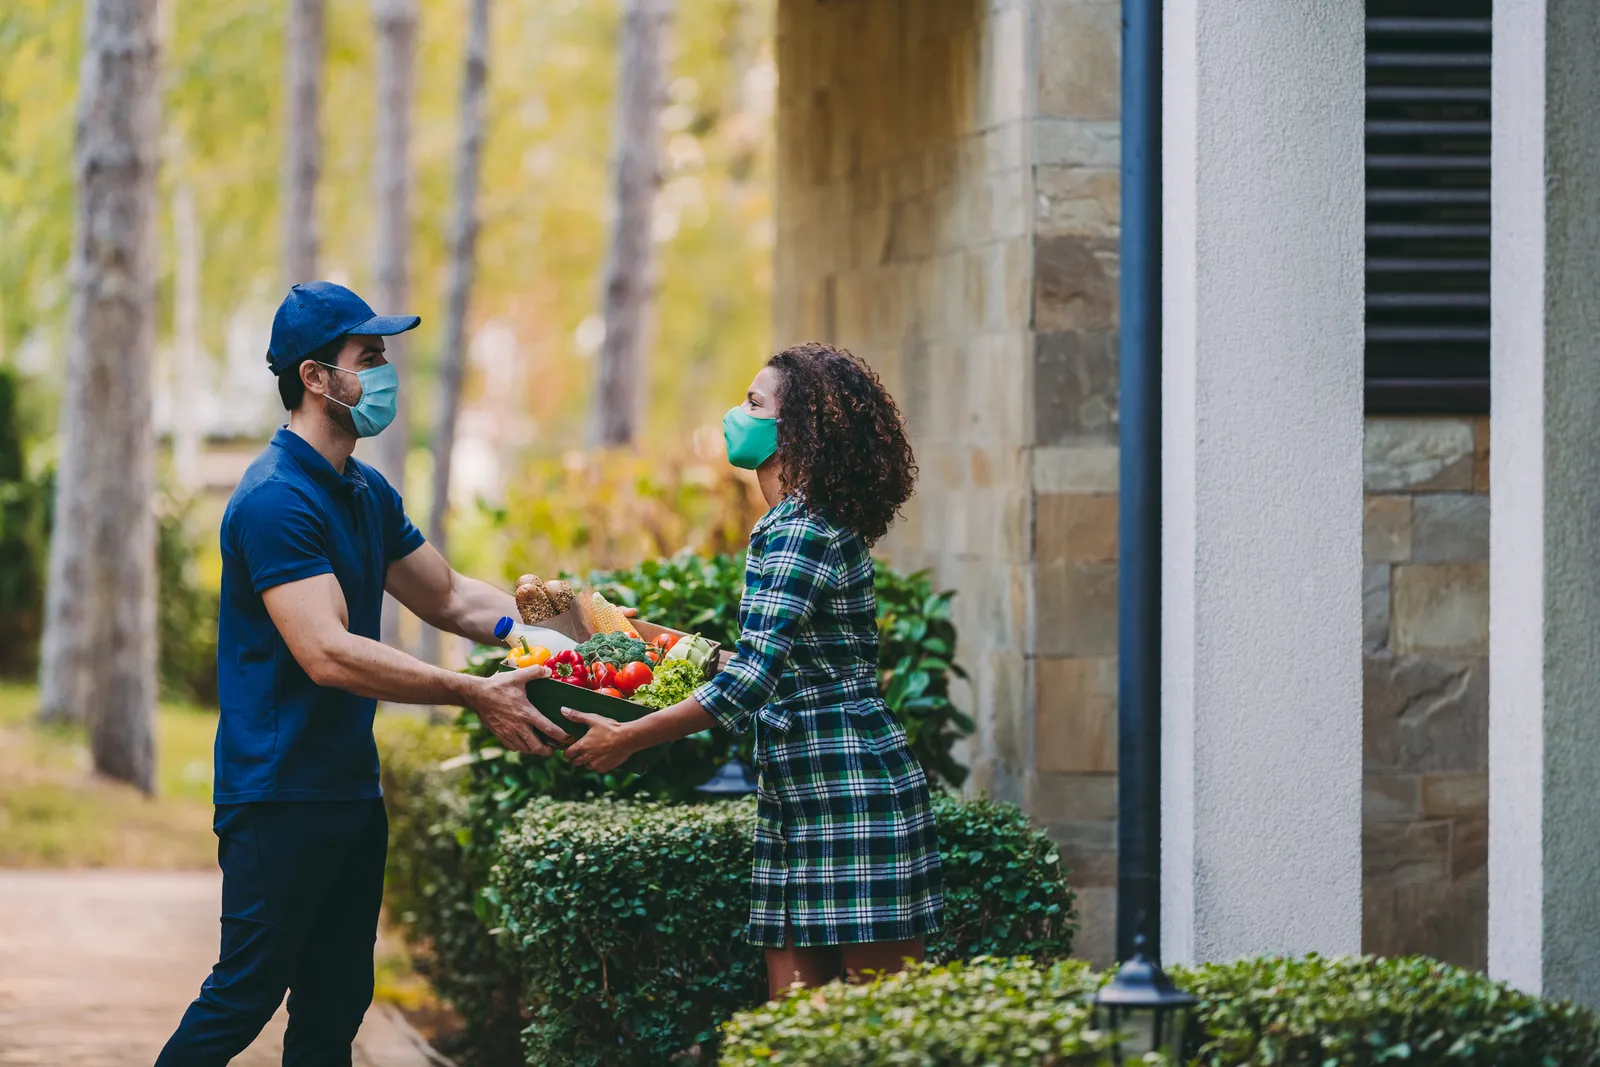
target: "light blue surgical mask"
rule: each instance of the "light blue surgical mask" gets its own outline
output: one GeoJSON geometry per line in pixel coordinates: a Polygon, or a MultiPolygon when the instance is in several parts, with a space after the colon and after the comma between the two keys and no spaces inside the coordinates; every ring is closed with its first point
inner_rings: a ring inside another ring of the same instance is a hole
{"type": "Polygon", "coordinates": [[[357,374],[363,392],[355,405],[348,405],[329,395],[327,399],[346,407],[350,412],[358,437],[375,437],[389,426],[396,416],[397,408],[398,374],[393,364],[388,363],[356,372],[324,363],[319,363],[332,370],[357,374]]]}

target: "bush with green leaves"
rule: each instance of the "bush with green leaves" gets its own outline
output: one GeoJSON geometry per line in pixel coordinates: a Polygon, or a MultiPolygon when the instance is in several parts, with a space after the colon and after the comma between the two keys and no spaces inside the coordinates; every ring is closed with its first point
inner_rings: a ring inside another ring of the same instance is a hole
{"type": "Polygon", "coordinates": [[[1321,1067],[1368,1067],[1402,1063],[1410,1067],[1589,1067],[1600,1064],[1600,1020],[1587,1010],[1518,992],[1481,974],[1425,958],[1326,958],[1315,955],[1299,959],[1269,958],[1193,968],[1172,968],[1173,979],[1201,999],[1196,1013],[1205,1037],[1194,1063],[1200,1067],[1266,1067],[1287,1064],[1312,1064],[1321,1067]]]}
{"type": "Polygon", "coordinates": [[[380,715],[375,724],[389,824],[390,845],[385,880],[385,903],[390,918],[402,926],[415,968],[464,1021],[459,1047],[440,1048],[464,1067],[510,1067],[521,1064],[520,1033],[523,1026],[515,961],[490,931],[499,920],[481,894],[493,857],[493,830],[474,822],[474,808],[463,773],[440,769],[465,752],[465,737],[455,729],[429,723],[426,717],[398,713],[380,715]]]}
{"type": "Polygon", "coordinates": [[[10,368],[0,367],[0,675],[23,677],[31,675],[37,667],[37,650],[41,627],[52,486],[49,476],[35,476],[29,471],[23,414],[25,403],[23,383],[10,368]]]}
{"type": "Polygon", "coordinates": [[[191,525],[192,504],[164,494],[159,499],[157,538],[158,624],[158,671],[164,693],[170,697],[214,706],[217,699],[217,616],[220,598],[217,591],[203,588],[198,575],[198,549],[191,525]]]}
{"type": "MultiPolygon", "coordinates": [[[[950,678],[966,676],[956,662],[957,634],[951,618],[954,590],[934,591],[927,570],[903,575],[879,560],[875,566],[879,643],[880,689],[889,708],[905,728],[912,751],[930,776],[959,788],[968,771],[952,757],[952,746],[975,729],[972,720],[955,706],[950,697],[950,678]]],[[[680,554],[669,559],[647,561],[631,569],[591,574],[589,581],[615,601],[638,609],[643,617],[676,629],[701,633],[731,649],[739,639],[738,614],[744,587],[744,556],[680,554]]],[[[719,763],[728,742],[719,739],[706,750],[719,763]]],[[[749,736],[742,739],[741,755],[748,760],[749,736]]]]}
{"type": "MultiPolygon", "coordinates": [[[[766,998],[766,978],[761,950],[745,943],[755,810],[751,801],[686,805],[608,799],[589,802],[534,802],[521,812],[502,840],[489,891],[520,961],[531,1022],[524,1036],[527,1063],[558,1067],[650,1067],[694,1046],[710,1049],[721,1020],[766,998]]],[[[945,929],[928,940],[929,958],[942,962],[993,952],[1052,960],[1068,954],[1076,927],[1073,902],[1055,847],[1014,808],[940,793],[935,799],[946,890],[945,929]]]]}
{"type": "MultiPolygon", "coordinates": [[[[1198,996],[1195,1067],[1381,1067],[1592,1067],[1600,1061],[1600,1020],[1587,1010],[1517,992],[1484,976],[1429,959],[1325,958],[1312,955],[1170,969],[1178,984],[1198,996]]],[[[1094,1031],[1088,1000],[1104,980],[1074,962],[1043,969],[1028,961],[983,960],[966,967],[922,968],[863,987],[830,986],[736,1015],[724,1030],[721,1067],[888,1067],[905,1063],[939,1067],[1092,1063],[1107,1037],[1094,1031]]]]}
{"type": "Polygon", "coordinates": [[[1065,961],[1044,967],[1027,960],[979,958],[967,963],[921,966],[862,985],[833,984],[740,1013],[725,1028],[719,1063],[724,1067],[1005,1067],[1062,1067],[1103,1063],[1112,1040],[1097,1029],[1087,994],[1098,984],[1083,962],[1065,961]]]}

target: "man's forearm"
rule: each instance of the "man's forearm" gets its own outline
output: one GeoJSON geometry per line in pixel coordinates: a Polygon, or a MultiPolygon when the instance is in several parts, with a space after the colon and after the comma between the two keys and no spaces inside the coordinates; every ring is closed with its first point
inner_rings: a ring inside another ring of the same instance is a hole
{"type": "Polygon", "coordinates": [[[443,628],[482,644],[499,644],[494,634],[495,624],[503,617],[519,618],[515,599],[511,594],[480,580],[457,574],[454,577],[448,620],[443,628]]]}
{"type": "Polygon", "coordinates": [[[469,704],[474,687],[481,683],[481,679],[435,667],[380,642],[346,633],[327,648],[307,670],[317,684],[389,702],[434,705],[469,704]]]}

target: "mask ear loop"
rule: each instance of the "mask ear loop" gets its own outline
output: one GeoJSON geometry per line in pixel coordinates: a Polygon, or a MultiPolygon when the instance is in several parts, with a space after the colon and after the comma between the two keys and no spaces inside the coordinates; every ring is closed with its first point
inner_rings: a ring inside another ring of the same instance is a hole
{"type": "MultiPolygon", "coordinates": [[[[356,373],[359,381],[359,373],[350,371],[346,369],[324,363],[320,361],[313,360],[312,362],[331,370],[346,373],[356,373]]],[[[323,393],[322,396],[326,399],[345,407],[349,410],[353,411],[353,405],[348,404],[333,397],[328,393],[323,393]]]]}

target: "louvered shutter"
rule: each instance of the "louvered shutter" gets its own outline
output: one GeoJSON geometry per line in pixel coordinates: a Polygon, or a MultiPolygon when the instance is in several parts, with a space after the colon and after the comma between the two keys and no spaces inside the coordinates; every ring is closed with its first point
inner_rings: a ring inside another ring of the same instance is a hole
{"type": "Polygon", "coordinates": [[[1452,0],[1449,4],[1419,0],[1369,0],[1367,27],[1366,399],[1368,412],[1487,412],[1489,399],[1490,96],[1491,8],[1486,0],[1452,0]]]}

